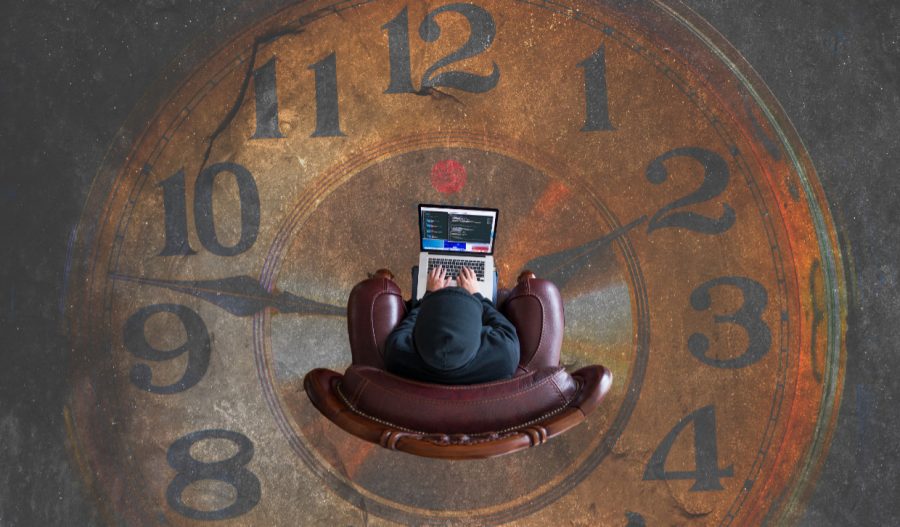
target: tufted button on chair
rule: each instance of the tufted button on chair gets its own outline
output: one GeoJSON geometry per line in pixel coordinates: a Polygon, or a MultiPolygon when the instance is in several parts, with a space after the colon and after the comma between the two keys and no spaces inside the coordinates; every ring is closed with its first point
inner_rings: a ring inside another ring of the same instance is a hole
{"type": "Polygon", "coordinates": [[[443,385],[420,382],[396,376],[384,370],[383,352],[386,338],[406,314],[406,306],[390,271],[381,270],[355,286],[348,300],[348,326],[353,364],[342,374],[326,369],[314,369],[305,376],[304,386],[310,400],[323,415],[349,433],[387,448],[427,457],[458,459],[484,458],[505,454],[538,445],[578,424],[599,405],[612,384],[612,374],[601,365],[584,367],[570,374],[559,363],[564,325],[564,309],[559,291],[551,282],[535,278],[531,272],[523,272],[515,289],[498,293],[498,307],[516,328],[520,343],[521,358],[517,373],[512,379],[472,385],[443,385]]]}

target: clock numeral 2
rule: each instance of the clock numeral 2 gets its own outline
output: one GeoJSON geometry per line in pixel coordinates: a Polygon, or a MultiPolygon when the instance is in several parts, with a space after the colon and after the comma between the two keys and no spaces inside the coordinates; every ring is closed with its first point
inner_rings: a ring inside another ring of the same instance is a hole
{"type": "MultiPolygon", "coordinates": [[[[316,128],[310,137],[325,137],[344,136],[339,124],[339,114],[336,54],[333,52],[317,63],[310,65],[306,68],[315,72],[316,109],[316,128]]],[[[273,57],[264,65],[253,71],[256,117],[256,129],[251,139],[283,138],[279,125],[276,71],[277,58],[273,57]]]]}
{"type": "Polygon", "coordinates": [[[254,455],[254,445],[244,434],[222,429],[208,429],[194,432],[179,438],[169,448],[167,454],[168,465],[178,471],[166,490],[166,500],[171,508],[185,517],[198,520],[219,520],[231,518],[245,514],[259,503],[261,496],[261,488],[259,479],[245,467],[254,455]],[[182,498],[182,493],[190,484],[204,480],[220,481],[235,487],[236,497],[233,503],[221,509],[201,510],[187,505],[182,498]],[[191,456],[190,450],[196,443],[209,439],[223,439],[233,442],[238,448],[238,452],[229,458],[214,462],[202,462],[191,456]]]}
{"type": "Polygon", "coordinates": [[[130,373],[131,382],[140,389],[157,394],[172,394],[184,391],[197,384],[205,374],[209,366],[211,350],[211,342],[205,323],[197,313],[186,306],[175,304],[154,304],[142,308],[128,318],[124,327],[123,338],[126,349],[132,354],[143,359],[157,362],[171,360],[188,353],[187,367],[181,379],[170,385],[158,386],[152,384],[152,373],[150,367],[144,364],[138,364],[133,367],[130,373]],[[174,350],[162,350],[152,347],[146,338],[145,325],[150,318],[159,313],[171,313],[177,316],[182,324],[187,335],[186,342],[174,350]]]}
{"type": "Polygon", "coordinates": [[[652,455],[643,476],[644,481],[660,480],[691,479],[696,480],[690,491],[722,490],[720,478],[733,476],[733,464],[721,469],[718,464],[715,409],[713,405],[708,405],[697,410],[680,420],[663,439],[652,455]],[[695,471],[666,471],[665,466],[666,460],[675,441],[680,434],[690,424],[694,424],[694,439],[695,471]]]}
{"type": "MultiPolygon", "coordinates": [[[[435,75],[437,70],[455,62],[478,55],[490,47],[494,39],[496,31],[495,22],[489,12],[476,5],[463,3],[455,3],[442,6],[428,13],[419,26],[419,37],[426,42],[435,42],[440,38],[441,30],[436,20],[437,15],[446,12],[456,12],[465,17],[470,27],[470,33],[467,40],[460,48],[440,59],[426,69],[421,80],[421,89],[432,87],[448,87],[474,93],[483,93],[492,89],[497,85],[500,75],[499,67],[494,61],[491,74],[482,76],[462,71],[448,71],[435,75]]],[[[384,93],[411,93],[416,91],[413,87],[411,78],[408,13],[405,6],[395,18],[380,27],[388,33],[388,39],[390,70],[390,83],[384,93]]]]}
{"type": "Polygon", "coordinates": [[[771,332],[768,325],[760,318],[768,302],[767,292],[761,284],[751,279],[737,276],[725,276],[708,281],[702,284],[693,291],[690,297],[691,306],[697,311],[708,310],[711,306],[710,289],[721,286],[730,286],[740,288],[743,298],[743,303],[738,311],[727,315],[714,315],[715,323],[732,323],[740,325],[746,330],[748,337],[748,346],[745,352],[739,356],[727,359],[720,359],[708,356],[709,340],[707,336],[701,333],[693,333],[688,340],[688,348],[691,354],[705,364],[720,368],[741,368],[755,363],[766,355],[771,345],[771,332]]]}
{"type": "MultiPolygon", "coordinates": [[[[247,251],[254,243],[258,235],[260,220],[260,204],[258,191],[254,178],[247,169],[237,163],[225,162],[212,165],[204,169],[197,177],[194,196],[194,212],[197,235],[204,248],[219,256],[233,256],[247,251]],[[239,240],[232,246],[223,245],[218,239],[215,227],[212,206],[212,196],[215,179],[223,172],[231,173],[235,178],[238,187],[241,213],[241,232],[239,240]]],[[[183,168],[162,182],[165,214],[165,245],[159,256],[196,254],[189,244],[187,229],[187,214],[185,196],[185,177],[183,168]]]]}
{"type": "Polygon", "coordinates": [[[704,170],[703,182],[694,192],[670,202],[654,214],[649,221],[647,232],[649,233],[661,228],[682,228],[706,234],[718,234],[727,231],[735,223],[735,210],[727,203],[722,203],[723,212],[719,218],[711,218],[693,212],[675,211],[676,209],[708,201],[720,195],[727,187],[730,177],[727,162],[715,152],[697,147],[685,147],[671,150],[651,161],[645,171],[646,179],[656,185],[664,183],[668,177],[668,170],[663,162],[674,157],[688,157],[701,164],[704,170]]]}

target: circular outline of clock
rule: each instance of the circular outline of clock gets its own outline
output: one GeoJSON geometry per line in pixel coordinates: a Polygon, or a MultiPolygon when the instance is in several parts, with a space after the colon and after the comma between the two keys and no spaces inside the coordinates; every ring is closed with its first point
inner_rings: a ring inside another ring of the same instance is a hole
{"type": "Polygon", "coordinates": [[[208,54],[154,105],[123,156],[111,155],[98,175],[81,221],[69,306],[73,340],[72,395],[65,412],[73,455],[109,522],[189,524],[210,520],[228,524],[274,524],[286,517],[314,524],[374,517],[403,524],[541,522],[572,516],[604,523],[660,524],[679,514],[685,523],[749,524],[797,517],[822,465],[839,407],[844,367],[845,290],[837,237],[809,157],[774,98],[739,55],[703,21],[680,4],[651,1],[631,4],[485,1],[472,3],[328,2],[290,5],[252,24],[208,54]],[[317,413],[302,393],[302,376],[313,367],[345,368],[350,362],[343,308],[349,289],[369,271],[386,265],[402,277],[418,251],[415,205],[421,201],[499,207],[497,263],[504,286],[526,267],[559,285],[566,305],[565,367],[605,363],[615,374],[615,387],[596,415],[554,441],[520,454],[473,462],[429,460],[381,449],[345,434],[317,413]]]}

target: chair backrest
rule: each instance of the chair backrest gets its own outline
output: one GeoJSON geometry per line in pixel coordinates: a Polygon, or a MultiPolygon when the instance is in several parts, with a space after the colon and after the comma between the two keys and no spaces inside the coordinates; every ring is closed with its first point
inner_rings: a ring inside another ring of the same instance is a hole
{"type": "Polygon", "coordinates": [[[375,416],[399,429],[425,433],[444,433],[449,432],[471,434],[498,433],[521,427],[530,422],[535,422],[564,408],[575,398],[579,388],[574,379],[561,367],[539,369],[505,380],[473,385],[441,385],[419,382],[403,378],[373,367],[351,366],[345,373],[339,388],[340,394],[355,411],[364,415],[375,416]]]}

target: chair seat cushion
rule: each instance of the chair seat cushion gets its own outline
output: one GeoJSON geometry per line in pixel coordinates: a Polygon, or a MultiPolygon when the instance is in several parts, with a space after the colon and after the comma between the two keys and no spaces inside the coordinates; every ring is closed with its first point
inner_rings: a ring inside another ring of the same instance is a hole
{"type": "Polygon", "coordinates": [[[377,368],[366,366],[351,366],[345,373],[338,389],[340,397],[356,412],[376,421],[413,432],[479,434],[496,432],[500,433],[536,422],[563,410],[578,395],[579,385],[562,367],[542,368],[505,380],[473,385],[442,385],[419,382],[399,377],[377,368]]]}

